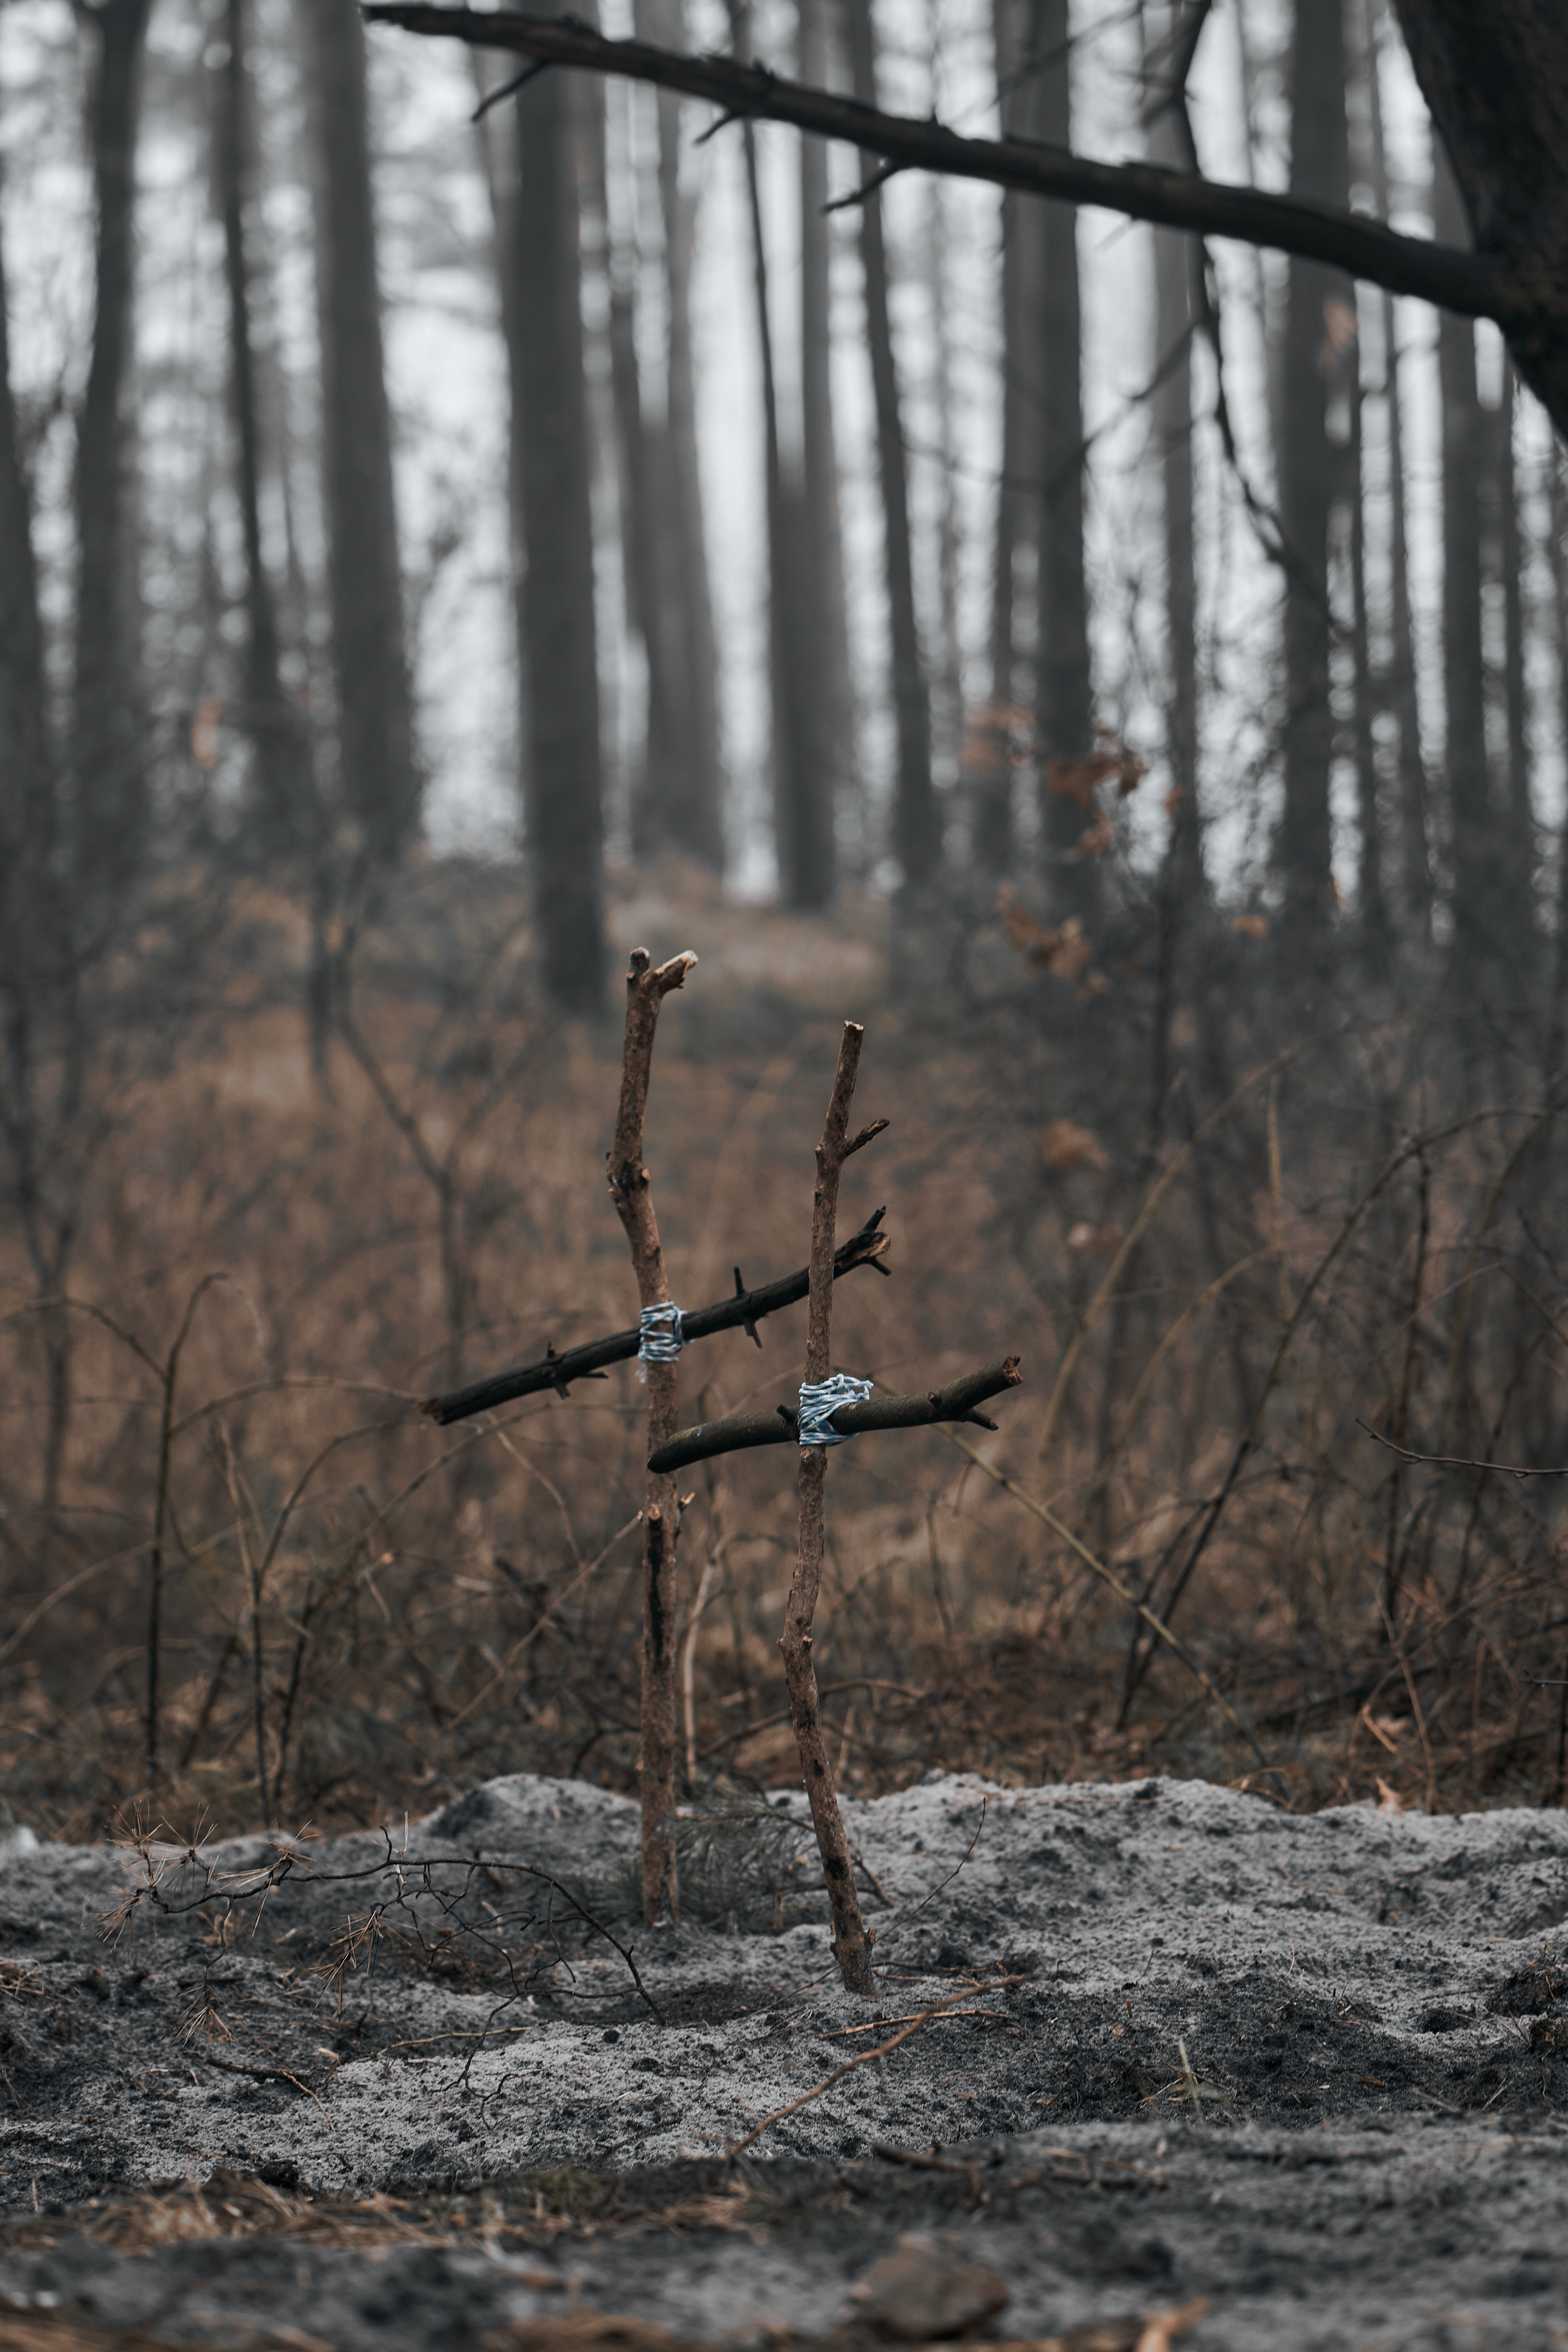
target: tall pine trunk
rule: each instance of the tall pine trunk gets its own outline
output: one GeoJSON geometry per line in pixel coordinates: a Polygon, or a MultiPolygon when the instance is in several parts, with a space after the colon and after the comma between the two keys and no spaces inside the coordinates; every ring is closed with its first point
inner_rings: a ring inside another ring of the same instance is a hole
{"type": "MultiPolygon", "coordinates": [[[[774,824],[781,894],[786,905],[805,910],[823,909],[833,898],[837,865],[834,810],[829,779],[811,763],[807,709],[813,690],[804,625],[805,567],[799,501],[789,497],[784,481],[772,324],[768,259],[754,126],[748,121],[742,127],[745,185],[752,248],[752,276],[763,394],[765,510],[768,540],[769,635],[774,824]]],[[[736,55],[749,55],[748,24],[742,0],[731,0],[732,39],[736,55]]]]}
{"type": "MultiPolygon", "coordinates": [[[[1430,937],[1433,892],[1427,783],[1420,737],[1420,715],[1409,580],[1401,364],[1394,299],[1385,292],[1379,296],[1384,352],[1389,472],[1390,659],[1382,691],[1396,727],[1398,865],[1404,920],[1409,931],[1424,940],[1430,937]]],[[[1392,205],[1380,81],[1377,0],[1363,0],[1363,23],[1367,68],[1368,125],[1373,205],[1377,217],[1389,218],[1392,205]]]]}
{"type": "MultiPolygon", "coordinates": [[[[799,623],[807,677],[814,682],[802,702],[803,756],[817,776],[828,808],[844,808],[854,784],[854,706],[849,665],[840,511],[840,480],[832,387],[831,246],[826,208],[828,194],[827,149],[821,140],[802,136],[799,141],[800,237],[801,467],[799,482],[788,492],[796,512],[801,553],[803,602],[799,623]]],[[[825,0],[796,0],[799,79],[814,87],[829,87],[831,57],[825,0]]]]}
{"type": "Polygon", "coordinates": [[[78,572],[72,757],[75,807],[74,865],[86,893],[117,893],[143,854],[147,813],[147,778],[140,694],[136,505],[130,396],[134,340],[136,160],[143,56],[151,0],[106,0],[91,17],[97,35],[89,122],[96,221],[95,311],[89,368],[79,417],[75,484],[78,572]]]}
{"type": "Polygon", "coordinates": [[[419,793],[396,525],[391,419],[385,380],[363,32],[354,0],[302,0],[315,157],[317,288],[323,377],[322,449],[342,793],[371,871],[386,866],[409,845],[418,824],[419,793]]]}
{"type": "MultiPolygon", "coordinates": [[[[884,532],[885,577],[889,605],[897,760],[892,845],[906,884],[921,887],[931,881],[941,857],[941,823],[932,784],[930,694],[917,623],[906,455],[889,310],[889,280],[880,197],[874,185],[876,159],[864,158],[860,235],[868,337],[872,373],[884,532]]],[[[855,96],[868,107],[877,104],[875,46],[869,0],[847,0],[847,23],[855,96]]]]}
{"type": "Polygon", "coordinates": [[[282,688],[277,603],[264,548],[261,522],[262,442],[251,295],[255,162],[247,0],[226,0],[225,32],[228,55],[217,72],[217,98],[213,142],[216,183],[225,237],[225,273],[229,315],[229,381],[237,483],[246,570],[245,723],[254,747],[255,828],[260,846],[274,855],[305,846],[310,805],[305,787],[305,748],[300,717],[282,688]]]}
{"type": "MultiPolygon", "coordinates": [[[[1047,853],[1049,893],[1058,912],[1092,922],[1100,904],[1100,866],[1076,854],[1087,820],[1078,799],[1052,788],[1053,763],[1078,764],[1093,748],[1093,701],[1084,544],[1085,450],[1081,388],[1081,321],[1076,208],[1055,203],[1043,206],[1042,282],[1037,297],[1034,329],[1041,340],[1040,373],[1044,389],[1038,520],[1038,613],[1035,717],[1042,758],[1041,829],[1047,853]]],[[[1038,0],[1035,10],[1037,138],[1063,148],[1071,146],[1069,0],[1038,0]]]]}
{"type": "MultiPolygon", "coordinates": [[[[1153,237],[1156,313],[1155,365],[1163,372],[1154,408],[1161,457],[1165,566],[1164,602],[1167,677],[1166,740],[1171,797],[1168,832],[1159,886],[1157,964],[1151,1078],[1151,1137],[1159,1135],[1171,1084],[1171,1028],[1179,996],[1181,940],[1201,906],[1205,887],[1199,787],[1196,614],[1197,593],[1192,346],[1194,320],[1194,272],[1202,261],[1194,239],[1158,230],[1153,237]]],[[[1168,108],[1156,114],[1150,142],[1152,160],[1175,168],[1186,162],[1175,123],[1168,108]]],[[[1159,58],[1167,68],[1181,11],[1171,5],[1161,10],[1159,58]]],[[[1151,104],[1162,96],[1157,75],[1147,76],[1151,104]]]]}
{"type": "MultiPolygon", "coordinates": [[[[1515,927],[1499,900],[1501,858],[1493,806],[1486,733],[1486,684],[1482,625],[1483,562],[1481,488],[1487,459],[1487,423],[1479,398],[1474,323],[1445,312],[1438,319],[1438,367],[1442,405],[1443,551],[1442,637],[1446,712],[1445,748],[1453,872],[1453,964],[1456,985],[1467,993],[1511,952],[1515,927]]],[[[1440,148],[1434,149],[1434,233],[1443,240],[1466,245],[1469,233],[1452,171],[1440,148]]]]}
{"type": "Polygon", "coordinates": [[[594,1015],[604,1008],[605,950],[603,908],[603,779],[597,667],[590,453],[580,287],[578,193],[574,149],[579,108],[597,101],[598,90],[570,75],[551,71],[531,82],[516,99],[517,167],[510,223],[501,263],[513,280],[504,312],[511,383],[512,461],[526,556],[520,591],[524,698],[526,815],[532,895],[544,985],[563,1009],[594,1015]]]}
{"type": "MultiPolygon", "coordinates": [[[[1330,791],[1334,734],[1331,698],[1330,529],[1340,457],[1329,436],[1331,384],[1337,367],[1336,316],[1353,320],[1353,289],[1349,281],[1321,265],[1292,258],[1289,264],[1279,447],[1280,506],[1288,552],[1284,639],[1287,693],[1284,746],[1284,807],[1277,850],[1285,899],[1281,926],[1288,947],[1311,966],[1323,957],[1333,909],[1330,791]]],[[[1346,55],[1340,0],[1298,0],[1293,37],[1290,194],[1341,207],[1348,202],[1349,167],[1345,92],[1346,55]]]]}
{"type": "Polygon", "coordinates": [[[1511,362],[1505,358],[1497,432],[1497,566],[1503,604],[1504,635],[1503,701],[1506,733],[1506,805],[1503,883],[1505,905],[1511,909],[1516,937],[1521,941],[1534,931],[1536,844],[1531,795],[1526,671],[1526,627],[1523,594],[1525,556],[1516,464],[1517,381],[1511,362]]]}

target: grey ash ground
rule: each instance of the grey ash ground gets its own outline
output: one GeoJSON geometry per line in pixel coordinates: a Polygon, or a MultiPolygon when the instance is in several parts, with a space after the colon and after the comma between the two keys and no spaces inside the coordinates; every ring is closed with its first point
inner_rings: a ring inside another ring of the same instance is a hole
{"type": "MultiPolygon", "coordinates": [[[[1207,2302],[1184,2341],[1210,2347],[1564,2347],[1568,2331],[1568,1816],[1519,1811],[1436,1819],[1348,1808],[1301,1818],[1203,1782],[1003,1790],[935,1776],[904,1794],[846,1807],[879,1933],[881,1997],[868,2007],[837,1987],[800,1800],[742,1801],[684,1832],[690,1919],[658,1934],[629,1922],[636,1809],[588,1785],[521,1778],[488,1784],[405,1832],[312,1845],[261,1898],[276,1849],[258,1840],[210,1849],[197,1868],[159,1856],[161,1906],[144,1894],[110,1941],[102,1923],[146,1878],[138,1856],[100,1846],[10,1852],[0,1887],[0,2308],[198,2342],[465,2347],[573,2309],[628,2314],[691,2339],[743,2344],[897,2334],[895,2305],[852,2290],[910,2235],[900,2261],[988,2269],[1009,2292],[982,2334],[1133,2346],[1149,2313],[1207,2302]],[[737,2165],[724,2150],[855,2053],[967,1983],[974,1998],[770,2129],[737,2165]],[[584,1915],[629,1945],[645,1988],[584,1915]]],[[[941,2295],[917,2296],[923,2333],[937,2333],[941,2295]]]]}

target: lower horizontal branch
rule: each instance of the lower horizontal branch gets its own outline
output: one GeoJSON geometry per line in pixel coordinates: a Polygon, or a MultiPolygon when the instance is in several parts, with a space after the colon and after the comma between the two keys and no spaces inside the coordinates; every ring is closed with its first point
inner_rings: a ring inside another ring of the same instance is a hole
{"type": "MultiPolygon", "coordinates": [[[[981,1403],[1021,1383],[1019,1358],[1010,1358],[959,1379],[940,1391],[921,1394],[876,1396],[863,1402],[840,1405],[830,1417],[830,1427],[847,1436],[951,1422],[971,1422],[988,1428],[996,1426],[976,1410],[981,1403]]],[[[797,1413],[794,1407],[781,1405],[771,1412],[738,1415],[679,1432],[651,1456],[647,1466],[657,1473],[673,1472],[702,1459],[762,1446],[796,1443],[797,1413]]]]}

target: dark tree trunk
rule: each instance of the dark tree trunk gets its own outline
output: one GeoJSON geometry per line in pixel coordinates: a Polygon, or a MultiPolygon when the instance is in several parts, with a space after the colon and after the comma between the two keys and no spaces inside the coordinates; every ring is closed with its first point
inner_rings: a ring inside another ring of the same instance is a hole
{"type": "MultiPolygon", "coordinates": [[[[799,142],[801,262],[801,473],[798,489],[791,493],[800,542],[804,593],[800,625],[807,677],[814,683],[802,701],[803,756],[822,784],[829,807],[843,808],[854,785],[854,704],[849,668],[840,515],[839,473],[831,381],[831,249],[826,207],[828,193],[827,150],[823,141],[804,136],[799,142]]],[[[799,68],[801,80],[824,89],[830,84],[830,54],[824,0],[797,0],[799,68]]]]}
{"type": "MultiPolygon", "coordinates": [[[[836,852],[834,813],[827,779],[809,761],[805,712],[811,690],[802,625],[804,565],[798,502],[788,499],[784,479],[769,296],[769,277],[754,131],[749,121],[742,131],[763,405],[765,501],[768,532],[770,657],[775,834],[781,894],[787,906],[817,910],[830,903],[835,888],[836,852]]],[[[747,53],[747,24],[742,0],[730,0],[732,37],[737,56],[747,53]]]]}
{"type": "Polygon", "coordinates": [[[1509,257],[1528,290],[1534,316],[1510,324],[1509,346],[1520,373],[1556,419],[1560,431],[1568,431],[1568,14],[1553,0],[1394,0],[1397,13],[1416,75],[1456,177],[1479,249],[1509,257]]]}
{"type": "MultiPolygon", "coordinates": [[[[1384,292],[1379,297],[1384,355],[1390,488],[1389,542],[1391,653],[1383,689],[1397,734],[1398,861],[1405,922],[1412,932],[1429,939],[1433,899],[1427,784],[1422,751],[1413,620],[1409,588],[1406,493],[1399,352],[1394,299],[1384,292]]],[[[1374,208],[1379,217],[1388,218],[1392,203],[1380,86],[1377,0],[1363,0],[1371,174],[1374,208]]]]}
{"type": "Polygon", "coordinates": [[[603,819],[590,456],[580,291],[578,196],[574,152],[578,109],[599,95],[573,76],[544,74],[518,95],[516,197],[503,264],[513,278],[508,312],[512,395],[512,457],[527,556],[521,589],[521,631],[527,681],[527,829],[542,976],[552,999],[566,1010],[593,1014],[604,1008],[605,956],[602,894],[603,819]]]}
{"type": "Polygon", "coordinates": [[[1501,405],[1497,421],[1498,459],[1496,473],[1498,570],[1500,576],[1504,621],[1504,713],[1506,727],[1506,775],[1505,902],[1512,916],[1517,939],[1534,934],[1536,844],[1531,789],[1531,756],[1528,719],[1523,574],[1525,561],[1515,459],[1516,381],[1513,367],[1504,359],[1501,405]]]}
{"type": "Polygon", "coordinates": [[[323,463],[342,796],[371,867],[384,867],[406,847],[417,827],[419,797],[396,526],[390,413],[385,384],[363,35],[355,0],[303,0],[316,158],[317,280],[323,373],[323,463]]]}
{"type": "MultiPolygon", "coordinates": [[[[930,695],[917,625],[906,457],[889,303],[889,278],[879,194],[873,190],[864,194],[859,207],[861,251],[884,524],[885,575],[889,600],[897,763],[892,845],[906,883],[919,887],[931,881],[941,858],[941,823],[932,785],[930,695]]],[[[855,94],[863,103],[876,105],[876,60],[869,0],[848,0],[846,17],[855,94]]],[[[875,158],[863,161],[864,180],[875,177],[875,158]]]]}
{"type": "Polygon", "coordinates": [[[1392,945],[1384,883],[1384,846],[1373,725],[1374,687],[1371,666],[1365,557],[1365,503],[1363,473],[1363,390],[1360,374],[1358,333],[1351,359],[1351,555],[1352,624],[1353,698],[1352,733],[1360,836],[1359,916],[1362,950],[1369,971],[1377,978],[1386,974],[1392,945]]]}
{"type": "MultiPolygon", "coordinates": [[[[971,740],[972,851],[981,873],[994,879],[1008,875],[1012,864],[1015,715],[1018,706],[1018,572],[1033,538],[1026,485],[1037,473],[1042,392],[1038,383],[1037,340],[1032,333],[1028,294],[1037,281],[1044,208],[1007,191],[1001,203],[1002,256],[1003,417],[1001,470],[996,497],[991,607],[989,709],[971,740]]],[[[1033,46],[1022,0],[994,0],[994,43],[1002,129],[1005,136],[1036,136],[1034,85],[1026,66],[1033,46]]]]}
{"type": "MultiPolygon", "coordinates": [[[[1289,268],[1279,457],[1282,519],[1289,553],[1284,628],[1287,689],[1284,748],[1285,803],[1277,848],[1285,899],[1281,927],[1288,948],[1312,963],[1322,959],[1333,908],[1330,800],[1333,730],[1330,694],[1329,539],[1339,455],[1328,435],[1331,386],[1339,363],[1331,321],[1341,314],[1354,318],[1351,282],[1320,265],[1292,258],[1289,268]]],[[[1345,96],[1346,58],[1340,0],[1302,0],[1296,9],[1292,58],[1291,194],[1341,206],[1348,201],[1349,168],[1345,96]]]]}
{"type": "Polygon", "coordinates": [[[49,887],[58,833],[58,778],[50,725],[44,644],[34,550],[30,495],[23,463],[10,372],[6,284],[0,249],[0,971],[8,990],[26,978],[39,944],[32,939],[39,891],[49,887]]]}
{"type": "Polygon", "coordinates": [[[75,805],[75,864],[86,890],[117,892],[142,855],[147,813],[144,741],[140,705],[136,506],[130,395],[134,339],[136,158],[142,59],[151,0],[105,0],[93,17],[98,40],[89,116],[96,220],[96,303],[90,362],[79,420],[75,488],[79,564],[72,756],[75,805]]]}
{"type": "Polygon", "coordinates": [[[263,543],[260,516],[262,444],[252,315],[250,242],[253,207],[254,138],[247,0],[226,0],[226,61],[219,69],[214,139],[215,174],[225,236],[225,270],[229,316],[230,384],[237,491],[246,566],[245,722],[254,746],[257,828],[260,845],[272,853],[303,846],[309,816],[300,716],[282,688],[278,609],[263,543]]]}
{"type": "MultiPolygon", "coordinates": [[[[1487,461],[1487,426],[1478,394],[1474,323],[1442,312],[1438,320],[1438,365],[1442,408],[1443,488],[1443,662],[1446,709],[1445,751],[1453,875],[1454,970],[1459,986],[1466,990],[1495,968],[1511,926],[1500,930],[1500,843],[1492,803],[1486,734],[1486,683],[1482,631],[1483,578],[1481,488],[1487,461]]],[[[1436,234],[1462,241],[1466,228],[1457,184],[1439,148],[1435,157],[1434,216],[1436,234]]]]}
{"type": "MultiPolygon", "coordinates": [[[[1170,1034],[1178,996],[1181,938],[1199,907],[1205,890],[1199,791],[1196,618],[1197,589],[1194,488],[1192,340],[1194,320],[1194,271],[1203,265],[1194,240],[1157,230],[1153,239],[1156,307],[1155,365],[1165,372],[1154,403],[1161,453],[1165,563],[1164,604],[1167,672],[1166,740],[1172,803],[1159,887],[1157,967],[1152,1062],[1151,1138],[1160,1131],[1171,1084],[1170,1034]]],[[[1168,109],[1156,117],[1150,146],[1156,160],[1173,164],[1184,159],[1175,124],[1168,109]]],[[[1169,6],[1162,12],[1164,59],[1180,12],[1169,6]]],[[[1150,75],[1150,98],[1158,99],[1158,82],[1150,75]]]]}
{"type": "MultiPolygon", "coordinates": [[[[1058,912],[1092,921],[1100,905],[1099,866],[1077,856],[1077,845],[1087,824],[1080,802],[1051,788],[1051,762],[1081,763],[1094,747],[1093,704],[1084,547],[1085,455],[1081,390],[1081,331],[1076,207],[1054,204],[1042,208],[1042,280],[1035,313],[1044,393],[1038,525],[1038,612],[1036,686],[1037,730],[1043,761],[1042,833],[1048,860],[1050,895],[1058,912]]],[[[1069,0],[1037,0],[1033,9],[1037,99],[1037,136],[1050,145],[1071,146],[1069,0]]]]}
{"type": "MultiPolygon", "coordinates": [[[[658,129],[658,183],[668,309],[665,417],[654,424],[642,409],[643,455],[655,555],[648,571],[657,607],[647,619],[655,635],[667,747],[656,759],[650,706],[648,840],[671,845],[716,871],[723,866],[722,782],[717,694],[717,671],[698,454],[689,299],[696,202],[680,185],[680,100],[661,91],[656,100],[658,129]]],[[[679,48],[686,46],[680,0],[637,0],[637,37],[679,48]]],[[[656,647],[648,645],[651,707],[656,647]]]]}

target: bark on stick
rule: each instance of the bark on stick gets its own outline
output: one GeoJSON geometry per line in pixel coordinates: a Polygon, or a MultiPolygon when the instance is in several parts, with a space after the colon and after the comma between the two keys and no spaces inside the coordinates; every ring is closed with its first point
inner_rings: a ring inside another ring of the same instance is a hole
{"type": "MultiPolygon", "coordinates": [[[[819,1589],[825,1536],[826,1447],[813,1446],[800,1451],[798,1550],[781,1643],[795,1728],[805,1787],[830,1896],[834,1948],[847,1989],[869,1996],[874,1990],[870,1936],[861,1917],[849,1853],[824,1737],[812,1652],[812,1623],[819,1589]]],[[[816,1383],[829,1378],[836,1217],[843,1160],[863,1138],[848,1140],[848,1117],[864,1033],[860,1024],[846,1023],[822,1140],[817,1149],[810,1265],[806,1381],[816,1383]]]]}
{"type": "MultiPolygon", "coordinates": [[[[679,1513],[675,1475],[648,1470],[644,1511],[640,1779],[644,1912],[650,1926],[679,1916],[675,1823],[677,1552],[679,1513]]],[[[664,996],[680,985],[698,958],[689,950],[655,969],[645,948],[631,954],[620,1097],[608,1171],[610,1191],[630,1245],[641,1308],[668,1303],[669,1295],[648,1170],[643,1163],[643,1133],[656,1027],[664,996]]],[[[678,1364],[652,1362],[646,1364],[649,1454],[672,1435],[677,1417],[678,1364]]]]}

